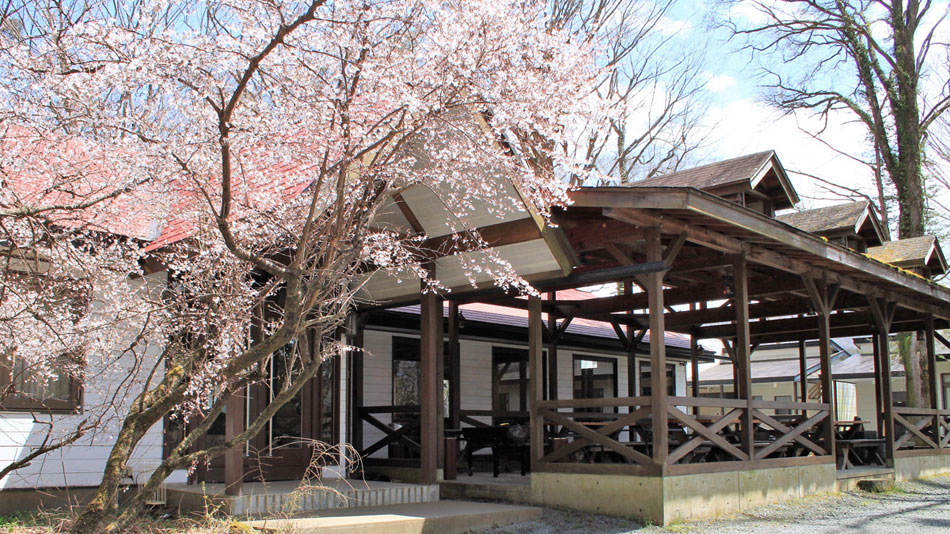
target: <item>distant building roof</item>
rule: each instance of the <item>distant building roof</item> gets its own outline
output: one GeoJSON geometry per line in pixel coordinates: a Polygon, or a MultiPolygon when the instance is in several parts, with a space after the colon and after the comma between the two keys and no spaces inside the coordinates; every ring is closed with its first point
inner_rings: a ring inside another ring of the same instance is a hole
{"type": "Polygon", "coordinates": [[[760,190],[775,202],[775,209],[789,208],[798,202],[799,198],[773,150],[743,156],[651,178],[633,183],[634,187],[693,187],[721,196],[726,192],[739,192],[743,190],[760,190]]]}
{"type": "Polygon", "coordinates": [[[947,270],[947,263],[936,236],[921,236],[923,237],[909,238],[886,242],[879,246],[868,249],[868,255],[874,259],[903,268],[928,268],[931,274],[944,274],[947,270]]]}
{"type": "Polygon", "coordinates": [[[881,223],[868,201],[857,201],[784,214],[776,217],[778,220],[804,231],[826,237],[831,237],[846,234],[852,234],[862,236],[869,246],[879,245],[886,240],[881,223]]]}
{"type": "MultiPolygon", "coordinates": [[[[783,382],[796,381],[800,374],[800,364],[798,359],[785,359],[781,360],[764,360],[751,362],[752,382],[783,382]]],[[[857,354],[850,357],[832,362],[832,373],[835,379],[846,379],[869,378],[874,376],[874,359],[872,355],[864,354],[857,354]]],[[[733,382],[732,364],[726,363],[720,364],[700,371],[700,383],[706,385],[715,385],[733,382]]],[[[891,360],[891,375],[903,376],[904,371],[903,367],[899,361],[891,360]]],[[[806,358],[806,369],[818,368],[819,358],[806,358]]],[[[818,376],[816,370],[811,376],[818,376]]]]}

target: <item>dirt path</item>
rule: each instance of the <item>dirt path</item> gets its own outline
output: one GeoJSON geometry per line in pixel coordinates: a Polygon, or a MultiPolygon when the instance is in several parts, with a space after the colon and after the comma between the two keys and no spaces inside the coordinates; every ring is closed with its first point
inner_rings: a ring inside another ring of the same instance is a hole
{"type": "Polygon", "coordinates": [[[710,521],[675,524],[665,528],[640,524],[632,521],[590,514],[547,509],[540,520],[483,531],[479,534],[620,534],[630,532],[641,534],[681,533],[696,534],[719,533],[768,534],[820,534],[843,533],[898,534],[950,534],[950,475],[903,483],[886,493],[867,493],[859,491],[848,493],[816,496],[794,501],[755,508],[731,517],[710,521]]]}

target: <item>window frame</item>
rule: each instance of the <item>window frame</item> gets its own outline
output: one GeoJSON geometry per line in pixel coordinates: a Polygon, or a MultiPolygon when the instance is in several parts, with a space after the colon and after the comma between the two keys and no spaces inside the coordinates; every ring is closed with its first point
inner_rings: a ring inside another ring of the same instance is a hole
{"type": "Polygon", "coordinates": [[[49,413],[72,414],[81,413],[83,401],[82,396],[83,392],[81,380],[73,376],[69,376],[69,399],[48,398],[42,400],[16,392],[14,388],[13,371],[13,366],[9,355],[1,355],[0,360],[0,391],[5,392],[0,402],[0,412],[26,412],[43,411],[49,413]]]}

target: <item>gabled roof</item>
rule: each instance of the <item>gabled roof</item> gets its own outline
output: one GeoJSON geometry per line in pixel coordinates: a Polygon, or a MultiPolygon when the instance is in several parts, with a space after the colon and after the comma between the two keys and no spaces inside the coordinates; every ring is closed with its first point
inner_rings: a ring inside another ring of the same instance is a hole
{"type": "Polygon", "coordinates": [[[827,237],[851,234],[863,237],[870,247],[878,245],[887,240],[882,226],[875,212],[868,201],[858,201],[788,213],[775,217],[780,221],[807,232],[827,237]]]}
{"type": "Polygon", "coordinates": [[[651,178],[634,183],[633,187],[691,187],[721,196],[725,193],[758,190],[772,199],[775,204],[775,209],[789,208],[798,202],[799,198],[790,181],[775,152],[771,150],[747,155],[651,178]]]}
{"type": "Polygon", "coordinates": [[[927,267],[932,274],[943,274],[948,270],[947,262],[938,241],[935,236],[921,236],[923,237],[910,238],[886,242],[879,246],[868,249],[868,255],[874,259],[903,268],[916,268],[927,267]]]}

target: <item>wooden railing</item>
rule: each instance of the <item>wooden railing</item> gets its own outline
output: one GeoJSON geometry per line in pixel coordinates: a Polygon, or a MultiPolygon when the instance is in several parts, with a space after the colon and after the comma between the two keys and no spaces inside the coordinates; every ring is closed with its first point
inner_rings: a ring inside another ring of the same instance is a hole
{"type": "Polygon", "coordinates": [[[540,470],[611,473],[611,465],[592,465],[588,464],[615,464],[617,472],[670,472],[680,473],[718,470],[713,464],[733,463],[736,470],[753,463],[760,465],[793,465],[831,461],[832,448],[827,442],[830,410],[828,404],[795,402],[683,397],[668,397],[666,410],[668,433],[666,440],[655,440],[653,434],[653,406],[651,397],[627,397],[604,399],[574,399],[543,401],[537,406],[536,421],[545,427],[545,448],[536,464],[540,470]],[[589,466],[567,467],[563,464],[586,464],[589,466]],[[655,447],[666,445],[667,451],[657,451],[655,447]],[[590,409],[601,410],[597,412],[580,411],[590,409]]]}
{"type": "Polygon", "coordinates": [[[936,450],[950,447],[950,410],[943,410],[931,408],[895,407],[891,408],[894,421],[895,436],[894,447],[895,451],[904,451],[921,449],[926,450],[936,450]]]}
{"type": "MultiPolygon", "coordinates": [[[[404,405],[402,406],[364,406],[357,409],[357,413],[360,419],[383,432],[383,437],[358,452],[359,456],[365,460],[378,451],[392,444],[402,444],[415,455],[421,454],[421,446],[418,440],[420,425],[420,405],[404,405]],[[404,415],[403,420],[396,423],[386,423],[377,418],[381,414],[390,414],[394,420],[398,414],[404,415]]],[[[417,459],[410,457],[411,463],[418,463],[417,459]]]]}

